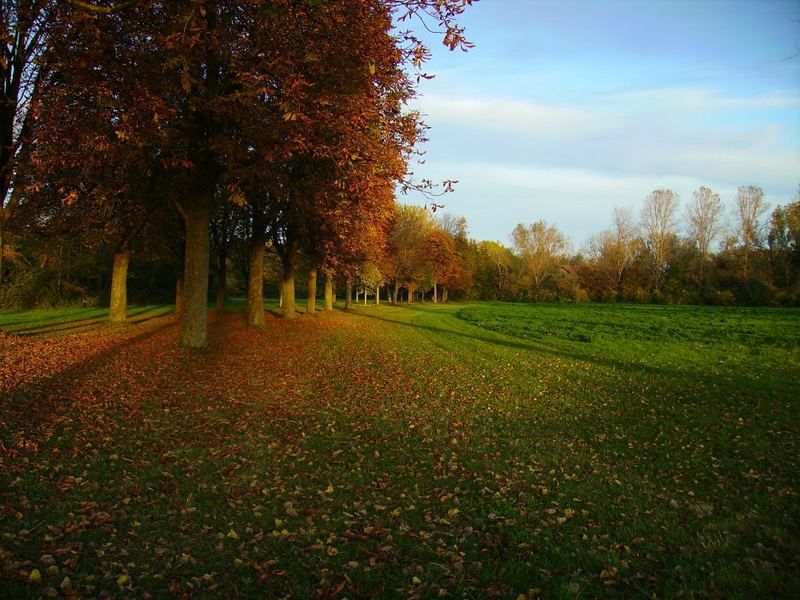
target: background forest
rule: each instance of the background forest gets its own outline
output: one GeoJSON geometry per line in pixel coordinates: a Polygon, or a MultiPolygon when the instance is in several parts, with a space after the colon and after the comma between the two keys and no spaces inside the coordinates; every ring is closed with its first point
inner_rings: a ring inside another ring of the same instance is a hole
{"type": "MultiPolygon", "coordinates": [[[[642,202],[641,210],[616,209],[608,227],[576,249],[555,225],[542,221],[516,227],[509,236],[510,244],[470,239],[467,220],[447,212],[434,213],[425,207],[397,204],[385,229],[367,246],[353,264],[351,282],[360,302],[365,291],[373,303],[378,289],[384,302],[457,299],[538,302],[615,302],[770,306],[796,306],[800,301],[800,203],[797,199],[770,209],[758,187],[742,187],[738,195],[727,207],[713,191],[701,187],[680,211],[677,196],[668,190],[657,190],[642,202]]],[[[114,247],[87,238],[86,231],[65,229],[61,217],[46,220],[19,210],[26,223],[14,220],[6,237],[2,307],[19,309],[69,304],[103,306],[109,303],[114,247]]],[[[249,233],[254,225],[248,208],[226,203],[217,210],[211,220],[212,265],[209,300],[223,306],[225,295],[246,296],[249,277],[249,233]]],[[[128,273],[128,292],[133,303],[173,303],[180,270],[180,240],[166,232],[161,236],[142,237],[135,242],[128,273]]],[[[266,243],[262,279],[266,297],[279,298],[283,267],[277,249],[266,243]]],[[[314,256],[302,253],[298,294],[307,297],[314,256]]],[[[342,295],[346,287],[345,277],[331,283],[342,295]]]]}

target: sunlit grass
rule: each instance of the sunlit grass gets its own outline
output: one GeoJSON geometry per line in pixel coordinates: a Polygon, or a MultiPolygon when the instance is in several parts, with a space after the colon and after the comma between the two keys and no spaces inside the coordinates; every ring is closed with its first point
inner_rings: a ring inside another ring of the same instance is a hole
{"type": "MultiPolygon", "coordinates": [[[[26,334],[53,333],[59,331],[72,332],[78,329],[85,329],[94,327],[108,320],[109,308],[80,308],[70,307],[64,308],[39,309],[24,311],[0,311],[0,330],[10,333],[26,334]]],[[[172,313],[175,308],[171,305],[145,305],[141,306],[130,306],[127,311],[128,321],[135,323],[172,313]]]]}

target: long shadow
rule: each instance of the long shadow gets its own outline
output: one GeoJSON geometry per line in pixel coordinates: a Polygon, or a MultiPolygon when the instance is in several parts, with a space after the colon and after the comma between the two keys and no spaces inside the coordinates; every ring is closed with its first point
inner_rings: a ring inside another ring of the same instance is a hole
{"type": "MultiPolygon", "coordinates": [[[[39,324],[26,327],[22,327],[6,332],[15,335],[29,336],[44,333],[60,333],[68,331],[84,331],[96,327],[109,324],[108,315],[101,315],[103,316],[93,317],[88,319],[46,320],[39,324]]],[[[138,324],[146,322],[152,319],[162,317],[170,314],[170,311],[160,312],[151,308],[138,308],[129,310],[126,323],[133,324],[138,324]],[[139,315],[145,314],[153,311],[154,314],[150,316],[139,318],[139,315]]]]}
{"type": "Polygon", "coordinates": [[[22,415],[27,429],[30,425],[37,426],[56,416],[54,404],[64,405],[65,399],[70,404],[75,400],[53,392],[59,389],[68,389],[95,372],[105,367],[122,351],[157,335],[168,328],[177,326],[174,322],[170,321],[145,330],[138,334],[126,339],[106,350],[88,357],[57,373],[38,377],[14,389],[0,391],[0,396],[5,410],[12,408],[16,414],[22,415]]]}
{"type": "MultiPolygon", "coordinates": [[[[466,333],[450,329],[395,320],[374,314],[354,313],[358,316],[388,322],[410,328],[423,330],[438,334],[456,336],[494,345],[515,349],[540,352],[561,358],[590,362],[597,365],[630,372],[637,372],[652,375],[682,377],[701,374],[686,370],[682,371],[663,367],[655,367],[638,363],[631,363],[592,354],[558,349],[541,343],[527,340],[518,340],[509,339],[502,334],[493,332],[497,337],[490,337],[466,333]]],[[[466,326],[477,328],[479,327],[463,321],[466,326]]],[[[430,315],[430,311],[415,309],[430,315]]]]}

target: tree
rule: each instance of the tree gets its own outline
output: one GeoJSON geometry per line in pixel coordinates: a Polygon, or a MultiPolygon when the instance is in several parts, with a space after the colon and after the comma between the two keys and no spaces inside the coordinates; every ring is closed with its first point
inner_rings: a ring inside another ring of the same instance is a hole
{"type": "Polygon", "coordinates": [[[391,251],[395,258],[395,278],[393,295],[396,296],[400,287],[407,287],[407,302],[413,302],[413,294],[425,278],[426,255],[425,242],[435,226],[435,222],[430,212],[424,207],[401,204],[397,206],[397,211],[389,240],[391,251]]]}
{"type": "MultiPolygon", "coordinates": [[[[314,0],[237,3],[222,0],[178,1],[171,3],[122,3],[130,7],[123,18],[103,6],[72,1],[84,10],[66,10],[67,20],[58,33],[59,49],[52,55],[55,81],[69,82],[73,99],[91,97],[97,89],[113,110],[112,121],[119,123],[120,141],[155,140],[164,148],[164,159],[181,185],[173,200],[184,220],[186,235],[181,345],[202,348],[207,340],[206,308],[208,287],[210,218],[216,206],[228,198],[221,191],[238,182],[246,169],[253,169],[273,199],[290,201],[271,211],[270,218],[301,203],[299,192],[276,188],[271,178],[278,172],[277,181],[293,186],[301,179],[286,171],[303,163],[327,161],[335,167],[359,161],[369,132],[380,143],[390,145],[399,137],[410,140],[400,129],[417,126],[417,119],[391,107],[402,106],[414,89],[407,75],[397,76],[405,62],[418,69],[429,56],[425,47],[414,35],[393,30],[393,15],[405,20],[414,15],[443,24],[446,45],[452,49],[469,46],[455,20],[468,3],[458,0],[351,0],[325,4],[314,0]],[[122,117],[135,109],[148,116],[121,122],[122,117]],[[382,117],[393,115],[396,126],[384,127],[382,117]],[[113,80],[114,73],[123,73],[125,64],[133,71],[113,80]],[[371,94],[373,103],[359,103],[371,94]],[[124,101],[135,94],[134,104],[124,101]]],[[[284,259],[289,268],[285,287],[288,293],[300,230],[316,213],[316,203],[303,203],[302,219],[284,218],[284,259]]],[[[108,122],[107,110],[88,115],[108,122]]]]}
{"type": "Polygon", "coordinates": [[[0,45],[0,87],[2,95],[0,102],[0,287],[3,283],[5,235],[6,225],[19,202],[21,191],[20,186],[14,184],[20,165],[24,165],[30,147],[32,114],[29,109],[37,92],[40,72],[37,62],[45,47],[48,28],[56,6],[54,1],[18,0],[4,0],[0,6],[0,34],[2,38],[0,45]]]}
{"type": "Polygon", "coordinates": [[[511,283],[511,273],[515,257],[512,251],[498,242],[490,241],[481,241],[474,244],[473,250],[474,258],[473,268],[478,290],[479,299],[509,299],[511,283]]]}
{"type": "Polygon", "coordinates": [[[704,267],[708,259],[710,244],[722,233],[722,224],[720,220],[722,213],[722,205],[720,196],[707,187],[701,187],[693,193],[693,199],[686,209],[686,219],[688,226],[689,239],[695,244],[700,255],[699,266],[699,274],[702,283],[704,267]]]}
{"type": "Polygon", "coordinates": [[[742,272],[745,277],[749,277],[749,260],[752,250],[761,244],[763,237],[763,226],[759,219],[769,210],[769,205],[764,202],[763,192],[759,186],[739,186],[734,209],[734,219],[736,231],[742,250],[742,272]]]}
{"type": "Polygon", "coordinates": [[[676,223],[675,218],[680,200],[676,193],[668,189],[657,189],[646,197],[641,213],[642,226],[645,236],[645,242],[650,254],[654,290],[659,291],[668,264],[671,244],[675,235],[676,223]]]}
{"type": "Polygon", "coordinates": [[[364,302],[366,305],[367,297],[367,290],[374,291],[376,298],[376,304],[380,304],[379,295],[380,289],[384,283],[384,279],[379,267],[374,263],[370,262],[366,262],[358,269],[358,280],[364,291],[364,302]]]}
{"type": "Polygon", "coordinates": [[[457,257],[454,240],[449,233],[437,227],[430,232],[425,241],[425,248],[426,262],[429,267],[433,284],[433,294],[432,298],[434,303],[438,303],[438,285],[442,282],[446,283],[453,278],[453,274],[457,268],[457,257]]]}
{"type": "Polygon", "coordinates": [[[519,223],[512,232],[512,242],[516,253],[522,259],[525,272],[531,278],[534,295],[538,296],[543,284],[558,271],[560,262],[566,258],[569,246],[567,239],[556,227],[540,220],[527,227],[519,223]]]}
{"type": "Polygon", "coordinates": [[[622,291],[623,276],[636,255],[638,247],[639,232],[633,216],[632,210],[615,207],[613,214],[613,227],[603,244],[603,255],[610,261],[613,266],[616,284],[616,289],[618,296],[622,291]]]}
{"type": "Polygon", "coordinates": [[[800,265],[800,201],[794,201],[783,207],[779,206],[775,208],[770,219],[767,239],[770,259],[773,269],[773,280],[777,271],[780,274],[781,285],[787,286],[796,278],[797,270],[800,265]]]}

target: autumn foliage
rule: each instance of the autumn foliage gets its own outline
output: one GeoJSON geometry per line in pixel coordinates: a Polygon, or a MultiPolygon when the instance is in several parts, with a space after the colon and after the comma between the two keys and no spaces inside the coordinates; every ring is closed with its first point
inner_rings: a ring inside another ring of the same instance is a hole
{"type": "MultiPolygon", "coordinates": [[[[26,133],[15,156],[24,157],[24,168],[4,167],[3,180],[14,178],[15,205],[25,205],[21,217],[49,235],[82,235],[91,228],[92,243],[116,254],[112,295],[124,301],[126,272],[123,258],[133,250],[175,245],[157,240],[172,211],[183,220],[183,265],[180,271],[181,345],[200,348],[207,343],[206,310],[210,253],[226,254],[219,237],[210,247],[211,221],[221,205],[235,204],[253,265],[252,288],[263,286],[259,273],[267,245],[280,255],[284,273],[285,317],[293,316],[293,278],[299,262],[343,276],[365,259],[365,252],[377,255],[394,209],[394,190],[399,187],[430,190],[429,182],[411,182],[407,165],[424,130],[417,114],[406,109],[430,52],[406,24],[412,20],[442,28],[443,42],[450,49],[470,47],[456,19],[471,2],[464,0],[372,0],[247,2],[204,1],[194,2],[47,3],[48,10],[21,2],[5,25],[10,37],[23,30],[42,31],[35,58],[23,56],[31,86],[23,104],[18,90],[7,90],[7,101],[26,115],[26,133]]],[[[252,289],[248,321],[255,326],[263,324],[258,289],[252,289]]],[[[2,224],[10,214],[3,202],[2,224]]]]}

